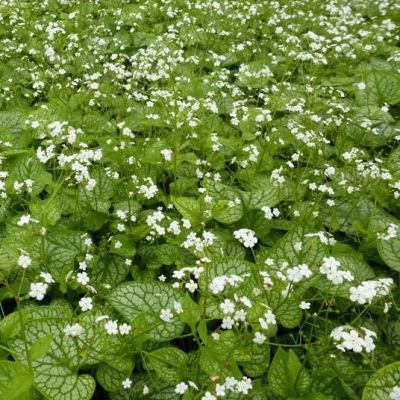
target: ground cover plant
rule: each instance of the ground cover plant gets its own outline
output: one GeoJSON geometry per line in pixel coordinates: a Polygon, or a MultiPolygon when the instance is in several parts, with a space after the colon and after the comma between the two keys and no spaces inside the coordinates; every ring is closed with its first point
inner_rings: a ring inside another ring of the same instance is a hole
{"type": "Polygon", "coordinates": [[[0,400],[138,400],[192,400],[244,399],[267,400],[400,400],[400,326],[399,319],[400,223],[400,2],[393,0],[161,0],[121,1],[99,0],[0,0],[0,400]]]}

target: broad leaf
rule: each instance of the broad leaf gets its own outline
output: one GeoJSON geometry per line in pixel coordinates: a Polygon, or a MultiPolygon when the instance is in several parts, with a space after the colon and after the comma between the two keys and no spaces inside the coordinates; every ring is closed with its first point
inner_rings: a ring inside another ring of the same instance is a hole
{"type": "Polygon", "coordinates": [[[182,332],[184,324],[180,321],[176,314],[171,322],[165,322],[160,317],[160,313],[162,309],[167,309],[174,310],[174,303],[183,301],[183,293],[178,289],[173,289],[170,285],[160,282],[154,282],[150,283],[144,282],[128,282],[116,288],[108,297],[110,304],[130,322],[134,323],[140,315],[143,319],[140,333],[147,335],[150,339],[158,341],[165,341],[173,338],[182,332]]]}
{"type": "Polygon", "coordinates": [[[390,399],[390,394],[394,386],[400,386],[400,362],[395,362],[385,366],[374,373],[368,381],[365,388],[363,392],[362,400],[386,400],[390,399]]]}

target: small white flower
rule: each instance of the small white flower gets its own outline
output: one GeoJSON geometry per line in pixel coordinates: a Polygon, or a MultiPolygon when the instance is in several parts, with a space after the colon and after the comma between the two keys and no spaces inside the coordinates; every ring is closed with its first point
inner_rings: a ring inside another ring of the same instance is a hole
{"type": "Polygon", "coordinates": [[[44,297],[46,293],[48,286],[46,283],[39,282],[37,283],[31,283],[30,285],[30,289],[29,296],[39,301],[43,300],[44,297]]]}
{"type": "Polygon", "coordinates": [[[82,326],[80,324],[76,323],[74,324],[68,324],[64,329],[64,333],[68,336],[76,337],[81,335],[82,334],[84,330],[82,326]]]}
{"type": "Polygon", "coordinates": [[[234,327],[235,322],[233,318],[229,316],[227,316],[223,318],[221,326],[222,329],[228,329],[226,330],[232,329],[233,325],[234,327]]]}
{"type": "Polygon", "coordinates": [[[235,238],[239,240],[246,248],[251,248],[255,246],[257,244],[258,240],[256,236],[255,237],[255,232],[249,229],[244,228],[233,232],[235,238]]]}
{"type": "Polygon", "coordinates": [[[31,264],[32,260],[31,259],[28,255],[20,255],[17,262],[20,267],[24,269],[28,268],[31,264]]]}
{"type": "Polygon", "coordinates": [[[166,161],[170,161],[172,160],[172,156],[173,152],[171,149],[162,149],[160,152],[163,157],[166,161]]]}
{"type": "Polygon", "coordinates": [[[182,304],[178,302],[174,302],[174,309],[177,314],[181,314],[183,311],[182,304]]]}
{"type": "Polygon", "coordinates": [[[93,308],[93,300],[89,297],[84,297],[80,299],[79,304],[80,307],[83,312],[94,309],[93,308]]]}
{"type": "Polygon", "coordinates": [[[18,226],[22,226],[30,223],[31,221],[31,217],[28,213],[27,215],[22,215],[18,221],[17,224],[18,226]]]}
{"type": "Polygon", "coordinates": [[[175,388],[175,393],[180,394],[184,394],[188,389],[188,385],[184,382],[181,382],[177,384],[175,388]]]}
{"type": "Polygon", "coordinates": [[[107,321],[104,327],[109,335],[117,335],[119,331],[118,330],[118,325],[117,321],[109,320],[111,321],[107,321]]]}
{"type": "Polygon", "coordinates": [[[310,309],[311,303],[303,301],[302,301],[299,306],[301,309],[306,310],[310,309]]]}
{"type": "Polygon", "coordinates": [[[389,395],[390,399],[391,400],[400,400],[400,387],[398,386],[394,386],[391,391],[389,395]]]}
{"type": "Polygon", "coordinates": [[[46,272],[42,272],[41,271],[40,276],[45,282],[45,283],[50,284],[54,283],[55,282],[51,274],[46,272]]]}
{"type": "Polygon", "coordinates": [[[253,342],[260,345],[263,344],[266,340],[267,339],[265,335],[259,332],[255,332],[255,336],[253,340],[253,342]]]}
{"type": "Polygon", "coordinates": [[[217,398],[209,392],[206,392],[202,398],[200,399],[203,400],[217,400],[217,398]]]}
{"type": "Polygon", "coordinates": [[[364,82],[358,82],[360,83],[356,83],[355,86],[360,90],[365,90],[367,86],[366,85],[364,82]]]}
{"type": "Polygon", "coordinates": [[[90,280],[87,273],[85,272],[81,272],[77,274],[77,282],[85,286],[89,283],[90,280]]]}
{"type": "Polygon", "coordinates": [[[118,330],[119,328],[119,333],[122,335],[127,335],[129,334],[131,330],[131,326],[125,323],[124,323],[120,325],[119,324],[118,330]]]}
{"type": "Polygon", "coordinates": [[[127,378],[122,382],[122,386],[124,389],[128,389],[131,388],[132,384],[132,380],[128,378],[127,378]]]}
{"type": "Polygon", "coordinates": [[[171,322],[173,318],[173,314],[171,310],[169,309],[162,309],[160,312],[160,319],[166,322],[171,322]]]}
{"type": "Polygon", "coordinates": [[[227,299],[225,299],[223,303],[220,304],[220,308],[223,313],[226,314],[232,314],[235,310],[235,305],[231,300],[227,299]]]}

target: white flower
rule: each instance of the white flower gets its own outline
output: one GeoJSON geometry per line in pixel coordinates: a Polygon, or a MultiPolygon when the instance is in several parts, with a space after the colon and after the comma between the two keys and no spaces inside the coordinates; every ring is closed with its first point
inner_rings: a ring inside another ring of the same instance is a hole
{"type": "Polygon", "coordinates": [[[352,328],[351,326],[345,325],[333,329],[330,335],[336,343],[337,348],[342,351],[350,350],[359,353],[364,350],[368,353],[372,352],[376,348],[372,338],[376,338],[376,333],[368,329],[362,327],[359,329],[352,328]]]}
{"type": "Polygon", "coordinates": [[[261,326],[261,328],[266,330],[268,329],[270,325],[276,325],[276,318],[272,311],[273,310],[266,310],[268,311],[264,314],[263,318],[259,318],[259,322],[261,326]]]}
{"type": "Polygon", "coordinates": [[[258,240],[255,235],[255,232],[249,229],[244,228],[233,232],[235,238],[239,240],[246,248],[251,248],[255,246],[257,244],[258,240]]]}
{"type": "Polygon", "coordinates": [[[18,259],[18,265],[24,269],[25,269],[30,266],[32,261],[30,257],[27,255],[20,255],[18,259]]]}
{"type": "Polygon", "coordinates": [[[188,385],[184,382],[181,382],[177,384],[175,388],[175,393],[180,394],[184,394],[188,389],[188,385]]]}
{"type": "Polygon", "coordinates": [[[118,330],[119,328],[119,333],[122,335],[127,335],[129,334],[131,330],[131,326],[125,323],[124,323],[120,325],[119,324],[118,330]]]}
{"type": "Polygon", "coordinates": [[[232,314],[235,310],[235,305],[231,300],[227,299],[225,299],[223,303],[220,304],[220,308],[224,314],[232,314]]]}
{"type": "Polygon", "coordinates": [[[389,396],[391,400],[400,400],[400,387],[398,386],[394,386],[391,391],[389,395],[389,396]]]}
{"type": "Polygon", "coordinates": [[[202,398],[200,399],[203,400],[217,400],[217,398],[209,392],[206,392],[202,398]]]}
{"type": "Polygon", "coordinates": [[[96,180],[94,179],[88,179],[86,186],[86,188],[88,191],[92,191],[97,184],[96,180]]]}
{"type": "Polygon", "coordinates": [[[233,328],[235,322],[233,318],[229,316],[223,318],[221,326],[222,329],[232,329],[232,326],[233,328]]]}
{"type": "Polygon", "coordinates": [[[22,226],[30,223],[31,221],[31,217],[28,213],[27,215],[22,215],[18,221],[17,224],[18,226],[22,226]]]}
{"type": "Polygon", "coordinates": [[[294,267],[287,270],[287,278],[290,282],[297,283],[301,281],[302,279],[311,277],[312,273],[307,264],[301,264],[299,265],[294,267]]]}
{"type": "Polygon", "coordinates": [[[302,301],[299,306],[301,309],[306,310],[310,309],[311,303],[303,301],[302,301]]]}
{"type": "Polygon", "coordinates": [[[68,336],[76,337],[81,335],[82,334],[84,330],[82,326],[78,323],[74,323],[76,324],[68,324],[64,329],[64,333],[68,336]]]}
{"type": "Polygon", "coordinates": [[[322,274],[326,275],[326,278],[335,285],[342,284],[345,280],[350,282],[354,280],[354,276],[348,271],[340,270],[337,268],[340,266],[340,262],[333,257],[324,257],[323,262],[319,270],[322,274]]]}
{"type": "Polygon", "coordinates": [[[30,289],[29,296],[39,301],[43,300],[44,297],[46,293],[48,286],[46,283],[39,282],[37,283],[31,283],[30,285],[30,289]]]}
{"type": "Polygon", "coordinates": [[[171,310],[169,309],[162,309],[160,312],[160,319],[166,322],[171,322],[173,318],[173,314],[171,310]]]}
{"type": "Polygon", "coordinates": [[[252,388],[252,383],[251,379],[247,377],[243,377],[242,380],[237,383],[236,388],[236,389],[239,393],[248,394],[249,392],[252,388]]]}
{"type": "Polygon", "coordinates": [[[183,311],[182,304],[180,302],[176,302],[175,300],[174,305],[174,309],[177,314],[181,314],[183,311]]]}
{"type": "Polygon", "coordinates": [[[162,149],[160,152],[163,157],[166,161],[171,161],[173,152],[171,149],[162,149]]]}
{"type": "Polygon", "coordinates": [[[213,279],[209,286],[213,294],[217,294],[223,291],[225,287],[226,280],[224,276],[220,276],[213,278],[213,279]]]}
{"type": "Polygon", "coordinates": [[[279,209],[275,208],[271,209],[271,208],[267,206],[263,206],[261,209],[264,213],[265,218],[269,220],[270,220],[274,217],[279,217],[280,213],[279,209]]]}
{"type": "Polygon", "coordinates": [[[122,386],[124,389],[128,389],[131,388],[132,382],[132,380],[128,378],[127,378],[122,382],[122,386]]]}
{"type": "Polygon", "coordinates": [[[117,335],[119,331],[118,330],[118,325],[117,321],[109,320],[111,321],[107,321],[104,327],[109,335],[117,335]]]}
{"type": "Polygon", "coordinates": [[[373,300],[375,298],[387,296],[390,292],[391,287],[393,284],[393,280],[390,278],[380,278],[382,279],[374,280],[364,281],[359,285],[355,287],[350,287],[350,300],[359,304],[370,304],[373,300]]]}
{"type": "Polygon", "coordinates": [[[360,83],[356,83],[355,86],[360,90],[365,90],[367,86],[366,85],[364,82],[358,82],[360,83]]]}
{"type": "Polygon", "coordinates": [[[154,197],[158,190],[157,186],[153,184],[148,185],[150,186],[142,185],[139,188],[139,193],[143,195],[146,199],[150,199],[154,197]]]}
{"type": "Polygon", "coordinates": [[[216,384],[215,390],[217,397],[225,397],[226,395],[225,386],[220,384],[216,384]]]}
{"type": "Polygon", "coordinates": [[[255,332],[255,336],[253,340],[253,342],[260,345],[263,344],[266,340],[267,339],[265,335],[259,332],[255,332]]]}
{"type": "Polygon", "coordinates": [[[85,286],[89,283],[90,280],[86,272],[81,272],[77,274],[77,282],[85,286]]]}
{"type": "Polygon", "coordinates": [[[50,284],[55,282],[51,274],[46,272],[40,272],[40,277],[46,282],[44,283],[50,284]]]}
{"type": "Polygon", "coordinates": [[[191,293],[194,293],[198,287],[197,282],[196,284],[193,280],[189,280],[191,281],[185,284],[185,288],[189,290],[188,291],[191,293]]]}
{"type": "Polygon", "coordinates": [[[84,297],[80,299],[79,304],[80,307],[83,312],[94,309],[93,308],[93,300],[89,297],[84,297]]]}

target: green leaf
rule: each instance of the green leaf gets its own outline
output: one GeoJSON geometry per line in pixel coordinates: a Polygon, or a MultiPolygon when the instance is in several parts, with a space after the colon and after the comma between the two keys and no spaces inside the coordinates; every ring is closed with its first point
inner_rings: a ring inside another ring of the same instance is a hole
{"type": "Polygon", "coordinates": [[[223,275],[233,275],[242,276],[247,275],[251,273],[252,269],[255,265],[247,261],[234,257],[226,257],[214,260],[205,268],[208,268],[208,273],[201,274],[199,281],[199,285],[201,290],[205,290],[207,284],[209,285],[213,278],[223,275]]]}
{"type": "Polygon", "coordinates": [[[96,372],[96,379],[104,389],[110,392],[116,392],[120,390],[122,385],[123,380],[130,376],[130,371],[120,371],[102,362],[96,372]]]}
{"type": "Polygon", "coordinates": [[[7,341],[7,345],[14,351],[13,355],[21,362],[26,362],[25,341],[32,347],[35,358],[32,362],[34,377],[34,387],[49,400],[90,400],[95,388],[95,383],[92,377],[88,375],[78,375],[81,360],[79,346],[73,338],[64,335],[63,330],[66,324],[71,321],[72,313],[70,309],[65,307],[45,306],[23,309],[22,316],[24,321],[25,333],[23,338],[17,312],[10,315],[0,323],[0,333],[7,341]],[[49,346],[49,336],[53,337],[49,346]]]}
{"type": "Polygon", "coordinates": [[[230,201],[226,200],[218,200],[212,209],[212,217],[219,222],[226,224],[231,224],[238,221],[242,218],[243,214],[243,208],[241,203],[237,204],[235,202],[232,206],[230,201]]]}
{"type": "Polygon", "coordinates": [[[375,69],[370,69],[367,75],[366,84],[367,86],[365,90],[358,92],[358,96],[361,101],[370,104],[382,105],[385,103],[392,105],[400,103],[400,77],[395,72],[375,69]]]}
{"type": "Polygon", "coordinates": [[[278,347],[278,350],[274,357],[268,372],[268,379],[270,387],[274,393],[285,398],[301,396],[306,393],[310,382],[307,373],[303,368],[295,353],[291,349],[287,352],[278,347]]]}
{"type": "Polygon", "coordinates": [[[78,346],[71,337],[66,337],[62,335],[57,335],[54,339],[48,353],[44,356],[33,362],[35,376],[34,381],[35,388],[47,398],[51,400],[90,400],[95,390],[95,380],[89,375],[78,375],[77,370],[80,362],[78,346]]]}
{"type": "Polygon", "coordinates": [[[300,323],[302,316],[302,311],[299,306],[301,301],[295,293],[286,298],[279,292],[275,292],[270,298],[269,305],[272,309],[276,316],[279,323],[287,328],[294,328],[300,323]]]}
{"type": "Polygon", "coordinates": [[[99,257],[94,258],[94,261],[91,268],[90,273],[91,283],[95,285],[104,284],[112,285],[110,287],[114,287],[122,282],[128,273],[130,268],[125,262],[125,258],[110,254],[109,252],[103,251],[105,252],[100,252],[99,257]]]}
{"type": "Polygon", "coordinates": [[[30,204],[30,208],[33,218],[38,220],[45,227],[49,226],[54,225],[61,219],[61,210],[59,205],[53,200],[44,200],[37,203],[30,204]]]}
{"type": "Polygon", "coordinates": [[[319,265],[326,254],[326,246],[323,245],[317,237],[305,236],[312,232],[302,225],[296,225],[274,244],[272,248],[263,250],[259,255],[264,261],[267,258],[272,258],[278,266],[285,262],[292,266],[298,265],[304,263],[310,266],[319,265]],[[298,252],[295,248],[295,243],[299,243],[303,246],[298,252]]]}
{"type": "Polygon", "coordinates": [[[377,247],[379,254],[385,263],[391,268],[400,273],[400,236],[387,240],[377,239],[377,247]]]}
{"type": "Polygon", "coordinates": [[[178,211],[181,215],[189,220],[193,226],[199,225],[203,218],[203,213],[201,205],[200,199],[196,199],[191,197],[179,197],[171,196],[171,200],[173,204],[178,211]]]}
{"type": "Polygon", "coordinates": [[[261,345],[253,343],[249,346],[247,348],[250,353],[251,357],[251,361],[239,363],[243,368],[245,374],[250,377],[254,378],[260,376],[268,371],[269,367],[270,359],[270,347],[267,341],[261,345]]]}
{"type": "Polygon", "coordinates": [[[251,191],[247,192],[240,191],[240,195],[243,201],[244,206],[248,211],[257,209],[261,210],[265,206],[272,207],[276,205],[280,202],[281,198],[280,189],[270,183],[267,184],[264,184],[262,188],[258,188],[251,191]]]}
{"type": "Polygon", "coordinates": [[[363,392],[362,400],[388,400],[391,392],[394,386],[400,386],[400,362],[394,362],[380,369],[371,376],[366,385],[363,392]]]}
{"type": "Polygon", "coordinates": [[[188,357],[185,352],[175,347],[165,347],[146,354],[145,359],[145,366],[147,370],[154,370],[160,379],[172,384],[176,384],[185,379],[188,369],[188,357]]]}
{"type": "Polygon", "coordinates": [[[56,281],[60,282],[65,275],[73,268],[76,257],[80,254],[84,254],[85,248],[82,237],[83,233],[79,232],[56,229],[58,230],[49,231],[46,236],[45,246],[46,248],[46,263],[51,274],[56,281]]]}
{"type": "Polygon", "coordinates": [[[237,335],[231,331],[221,332],[218,340],[211,339],[207,341],[207,346],[200,349],[200,365],[203,371],[210,376],[218,377],[221,379],[231,376],[240,379],[242,375],[237,363],[241,361],[245,362],[250,361],[250,355],[244,347],[242,339],[237,335]]]}
{"type": "Polygon", "coordinates": [[[133,238],[127,234],[116,234],[112,239],[110,252],[127,258],[132,258],[136,253],[135,243],[133,238]]]}
{"type": "Polygon", "coordinates": [[[19,112],[11,111],[0,111],[0,135],[4,133],[10,133],[15,134],[19,133],[23,130],[25,119],[24,113],[19,112]]]}
{"type": "Polygon", "coordinates": [[[194,301],[193,301],[188,293],[186,293],[182,304],[183,312],[179,314],[180,319],[191,327],[192,331],[194,330],[197,323],[200,319],[201,313],[200,306],[194,301]]]}
{"type": "Polygon", "coordinates": [[[142,246],[143,247],[138,248],[138,254],[141,258],[147,268],[156,269],[164,265],[168,265],[179,264],[183,263],[184,259],[184,250],[178,246],[173,244],[165,243],[159,245],[155,244],[142,246]]]}
{"type": "Polygon", "coordinates": [[[170,285],[160,282],[154,282],[150,283],[144,282],[127,282],[116,288],[108,297],[110,304],[130,322],[134,323],[136,319],[141,315],[144,320],[144,325],[136,326],[137,333],[141,333],[156,341],[165,341],[170,340],[181,333],[185,324],[180,321],[176,315],[171,322],[166,322],[160,319],[160,313],[162,309],[169,309],[173,311],[175,302],[181,302],[183,299],[183,293],[178,289],[173,289],[170,285]]]}
{"type": "Polygon", "coordinates": [[[91,178],[96,180],[96,185],[91,191],[87,190],[82,186],[80,186],[79,197],[87,207],[92,209],[95,211],[103,213],[108,214],[109,210],[111,206],[111,199],[115,193],[114,183],[110,177],[108,176],[103,168],[96,168],[90,173],[91,178]]]}
{"type": "Polygon", "coordinates": [[[47,353],[50,347],[53,338],[53,334],[49,334],[38,339],[33,343],[29,352],[31,360],[35,360],[40,357],[47,353]]]}
{"type": "Polygon", "coordinates": [[[31,195],[33,196],[37,195],[44,189],[46,185],[54,185],[50,174],[46,170],[43,164],[33,155],[22,155],[24,156],[16,157],[13,161],[10,176],[13,181],[16,180],[20,182],[30,179],[33,180],[32,191],[31,195]]]}
{"type": "Polygon", "coordinates": [[[27,366],[21,363],[4,360],[0,360],[0,400],[32,400],[32,387],[33,381],[32,376],[27,366]]]}

